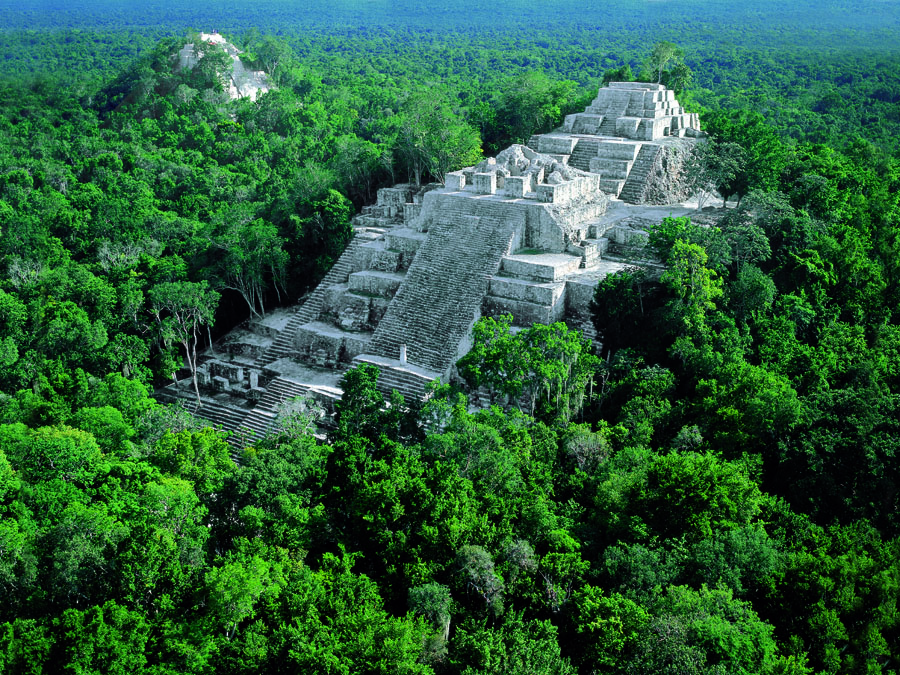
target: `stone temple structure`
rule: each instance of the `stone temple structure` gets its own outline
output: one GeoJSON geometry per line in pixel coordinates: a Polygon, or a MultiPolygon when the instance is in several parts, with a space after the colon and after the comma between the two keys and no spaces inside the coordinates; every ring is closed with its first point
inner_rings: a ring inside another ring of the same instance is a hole
{"type": "MultiPolygon", "coordinates": [[[[268,75],[263,71],[255,71],[247,69],[240,58],[241,51],[219,34],[214,32],[210,34],[201,33],[198,38],[206,44],[220,48],[225,51],[232,60],[232,68],[223,84],[230,98],[235,99],[247,97],[255,101],[259,96],[272,88],[268,75]]],[[[199,62],[196,46],[192,43],[187,43],[178,53],[178,67],[182,69],[193,69],[199,62]]]]}
{"type": "MultiPolygon", "coordinates": [[[[567,117],[562,127],[446,177],[445,185],[401,186],[379,190],[377,202],[354,219],[356,236],[317,288],[298,305],[234,331],[205,357],[199,373],[205,399],[197,414],[236,432],[234,442],[265,433],[275,422],[281,402],[307,393],[329,409],[341,394],[339,384],[344,370],[363,362],[380,368],[379,386],[386,394],[395,388],[407,397],[421,397],[430,381],[455,377],[455,362],[468,351],[472,324],[482,315],[511,314],[518,327],[563,320],[593,336],[589,305],[597,280],[626,266],[614,250],[646,238],[645,228],[666,216],[690,213],[690,207],[675,205],[688,197],[680,174],[684,161],[701,133],[696,115],[685,113],[670,91],[657,84],[613,83],[603,88],[585,112],[567,117]]],[[[164,399],[191,395],[172,386],[157,394],[164,399]]]]}

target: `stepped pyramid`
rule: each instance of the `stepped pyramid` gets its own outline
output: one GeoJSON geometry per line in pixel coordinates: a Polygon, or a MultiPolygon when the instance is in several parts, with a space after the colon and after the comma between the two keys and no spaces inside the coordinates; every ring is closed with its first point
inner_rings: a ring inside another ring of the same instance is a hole
{"type": "Polygon", "coordinates": [[[608,87],[603,87],[584,113],[568,115],[561,127],[548,134],[531,137],[528,144],[538,152],[551,154],[570,165],[601,176],[601,188],[609,194],[635,204],[664,204],[683,200],[688,196],[678,179],[682,165],[696,138],[701,135],[698,114],[687,113],[675,98],[674,93],[662,85],[632,82],[611,82],[608,87]]]}
{"type": "MultiPolygon", "coordinates": [[[[690,213],[690,207],[671,205],[684,196],[675,172],[700,133],[697,116],[684,112],[670,91],[656,84],[614,83],[602,89],[584,113],[568,116],[560,129],[511,147],[477,165],[447,175],[444,185],[402,185],[379,190],[377,201],[354,219],[355,237],[330,272],[304,302],[233,332],[218,348],[218,354],[206,354],[199,372],[205,399],[197,414],[238,433],[232,438],[236,447],[272,428],[280,404],[294,396],[308,394],[330,409],[341,394],[339,384],[344,370],[364,362],[380,368],[379,387],[386,395],[396,388],[407,398],[421,398],[430,381],[455,377],[455,362],[468,351],[471,326],[481,316],[512,315],[516,327],[563,320],[592,336],[589,306],[596,283],[604,276],[624,268],[628,261],[612,255],[614,248],[646,239],[645,226],[666,216],[690,213]],[[665,159],[668,171],[658,172],[660,158],[665,159]]],[[[170,400],[186,393],[170,385],[157,396],[170,400]]]]}

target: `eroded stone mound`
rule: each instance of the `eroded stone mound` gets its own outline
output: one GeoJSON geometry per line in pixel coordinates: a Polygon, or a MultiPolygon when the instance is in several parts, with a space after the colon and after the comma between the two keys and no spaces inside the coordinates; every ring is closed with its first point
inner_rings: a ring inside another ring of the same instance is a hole
{"type": "MultiPolygon", "coordinates": [[[[200,40],[207,45],[221,49],[227,53],[232,59],[232,70],[224,78],[224,85],[231,99],[248,98],[255,101],[259,96],[272,88],[271,82],[267,74],[263,71],[257,71],[246,68],[240,58],[242,52],[218,33],[200,33],[200,40]]],[[[179,67],[191,69],[198,64],[200,58],[197,47],[192,43],[188,43],[179,52],[179,67]]]]}

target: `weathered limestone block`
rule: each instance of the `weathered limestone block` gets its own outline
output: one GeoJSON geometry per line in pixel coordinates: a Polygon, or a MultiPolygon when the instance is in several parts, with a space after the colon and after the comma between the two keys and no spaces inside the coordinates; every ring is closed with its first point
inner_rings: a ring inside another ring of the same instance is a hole
{"type": "Polygon", "coordinates": [[[497,189],[497,178],[496,173],[474,173],[474,182],[475,190],[478,194],[489,195],[495,194],[497,189]]]}
{"type": "Polygon", "coordinates": [[[370,298],[347,292],[343,295],[334,321],[335,325],[344,330],[363,330],[368,328],[369,315],[371,303],[370,298]]]}
{"type": "Polygon", "coordinates": [[[519,255],[507,256],[502,259],[501,268],[503,272],[521,279],[532,280],[541,282],[558,281],[578,270],[582,260],[575,256],[563,254],[540,254],[538,255],[519,255]]]}
{"type": "Polygon", "coordinates": [[[371,303],[370,303],[368,324],[374,328],[378,325],[386,312],[390,303],[390,299],[378,297],[371,298],[371,303]]]}
{"type": "Polygon", "coordinates": [[[649,236],[648,232],[623,226],[618,226],[610,229],[611,239],[617,244],[627,246],[642,246],[647,243],[649,236]]]}
{"type": "MultiPolygon", "coordinates": [[[[607,253],[609,245],[609,239],[605,237],[595,237],[586,239],[584,243],[587,243],[594,247],[598,256],[601,256],[607,253]]],[[[589,232],[589,238],[592,233],[589,232]]]]}
{"type": "Polygon", "coordinates": [[[353,360],[356,357],[367,352],[369,343],[371,339],[371,333],[358,333],[348,335],[344,337],[344,349],[342,358],[348,362],[353,360]]]}
{"type": "Polygon", "coordinates": [[[398,185],[391,188],[383,188],[378,190],[377,195],[377,205],[383,207],[395,207],[396,211],[388,212],[392,217],[398,214],[403,205],[413,201],[413,195],[416,191],[415,185],[398,185]]]}
{"type": "Polygon", "coordinates": [[[213,376],[212,379],[212,386],[215,391],[225,392],[230,390],[230,385],[228,379],[224,377],[218,376],[213,376]]]}
{"type": "Polygon", "coordinates": [[[414,255],[426,238],[425,234],[406,228],[402,228],[387,233],[385,237],[387,248],[401,253],[414,255]]]}
{"type": "Polygon", "coordinates": [[[445,187],[452,191],[459,191],[465,188],[466,184],[466,176],[460,171],[448,173],[445,177],[445,187]]]}
{"type": "Polygon", "coordinates": [[[384,297],[393,297],[403,280],[403,276],[401,275],[384,272],[370,271],[356,272],[349,276],[349,289],[354,292],[365,294],[377,295],[384,297]]]}
{"type": "Polygon", "coordinates": [[[557,191],[557,185],[544,184],[537,186],[537,197],[540,202],[547,203],[553,203],[559,200],[559,203],[562,203],[562,190],[557,191]]]}
{"type": "Polygon", "coordinates": [[[530,187],[530,180],[524,176],[511,176],[506,178],[504,187],[507,195],[512,198],[524,198],[528,190],[526,190],[526,186],[530,187]]]}
{"type": "Polygon", "coordinates": [[[403,205],[402,219],[404,224],[409,224],[419,216],[421,212],[421,203],[408,203],[403,205]]]}
{"type": "Polygon", "coordinates": [[[243,366],[231,364],[216,360],[210,360],[206,365],[210,373],[214,378],[218,376],[226,378],[230,383],[238,384],[244,382],[244,370],[243,366]]]}
{"type": "Polygon", "coordinates": [[[565,312],[565,303],[563,299],[559,299],[555,304],[547,305],[486,295],[483,301],[482,311],[483,315],[496,317],[505,314],[512,314],[514,325],[523,326],[530,326],[535,323],[551,323],[562,320],[565,312]]]}
{"type": "Polygon", "coordinates": [[[590,161],[590,170],[603,178],[619,179],[623,180],[627,178],[633,162],[628,160],[622,159],[592,158],[590,161]]]}
{"type": "Polygon", "coordinates": [[[599,133],[600,126],[606,117],[604,115],[588,113],[582,113],[577,115],[572,128],[572,133],[586,134],[590,134],[594,135],[599,133]]]}
{"type": "Polygon", "coordinates": [[[353,225],[358,228],[377,228],[389,226],[390,223],[393,223],[394,219],[387,216],[384,217],[362,214],[354,217],[352,221],[353,225]]]}
{"type": "Polygon", "coordinates": [[[549,306],[555,304],[562,296],[565,290],[565,282],[536,282],[510,277],[500,277],[496,276],[491,279],[489,286],[489,294],[496,297],[522,301],[549,306]]]}
{"type": "Polygon", "coordinates": [[[227,342],[221,346],[226,353],[236,356],[244,356],[254,358],[260,356],[268,345],[258,344],[236,340],[227,342]]]}
{"type": "Polygon", "coordinates": [[[548,185],[559,185],[567,181],[559,171],[553,171],[548,177],[546,181],[548,185]]]}
{"type": "Polygon", "coordinates": [[[588,268],[592,267],[600,258],[600,253],[597,244],[591,241],[586,240],[582,240],[579,244],[569,243],[567,247],[567,252],[582,257],[582,267],[588,268]]]}
{"type": "Polygon", "coordinates": [[[635,117],[621,117],[616,119],[615,123],[616,135],[625,138],[637,139],[642,137],[639,136],[639,131],[642,119],[635,117]]]}
{"type": "Polygon", "coordinates": [[[543,154],[571,155],[577,143],[577,139],[564,136],[553,136],[545,135],[538,138],[537,145],[537,151],[543,154]]]}
{"type": "Polygon", "coordinates": [[[344,295],[348,290],[348,284],[336,284],[325,289],[322,306],[321,314],[334,316],[339,312],[344,295]]]}
{"type": "Polygon", "coordinates": [[[374,271],[388,272],[389,273],[395,272],[403,268],[403,264],[404,256],[401,252],[384,249],[379,251],[373,256],[370,264],[367,269],[374,271]]]}
{"type": "Polygon", "coordinates": [[[608,159],[634,161],[637,157],[642,144],[638,142],[614,140],[605,140],[598,145],[598,157],[608,159]]]}
{"type": "Polygon", "coordinates": [[[280,326],[272,323],[269,316],[262,319],[250,321],[250,331],[259,335],[275,339],[279,335],[280,326]]]}
{"type": "Polygon", "coordinates": [[[599,191],[599,176],[591,174],[577,177],[571,180],[566,181],[558,171],[551,175],[552,182],[538,185],[536,190],[538,201],[561,206],[590,196],[599,191]]]}
{"type": "Polygon", "coordinates": [[[334,327],[318,322],[314,322],[300,327],[294,335],[294,348],[303,360],[320,367],[336,368],[342,360],[346,360],[343,333],[334,327]]]}

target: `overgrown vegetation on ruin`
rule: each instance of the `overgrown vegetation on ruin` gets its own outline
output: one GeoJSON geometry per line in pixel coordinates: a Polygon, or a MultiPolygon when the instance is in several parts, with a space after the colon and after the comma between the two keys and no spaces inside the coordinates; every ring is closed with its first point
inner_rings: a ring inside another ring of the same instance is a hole
{"type": "Polygon", "coordinates": [[[887,3],[823,3],[703,2],[704,15],[682,15],[684,4],[621,2],[620,12],[587,20],[554,3],[492,13],[490,28],[461,29],[458,16],[410,2],[408,16],[356,15],[334,2],[304,23],[284,5],[244,3],[237,16],[208,15],[193,7],[180,19],[142,15],[152,28],[134,33],[136,19],[97,2],[97,15],[2,8],[0,121],[0,672],[161,673],[890,673],[900,669],[900,372],[900,181],[896,10],[887,3]],[[690,72],[664,64],[734,168],[715,187],[741,200],[714,229],[671,218],[654,227],[649,246],[667,268],[659,280],[634,269],[606,278],[596,290],[593,315],[604,346],[598,357],[561,324],[510,335],[504,322],[483,322],[461,372],[474,383],[493,386],[498,407],[471,413],[461,392],[443,387],[424,405],[382,400],[371,367],[348,371],[336,424],[325,443],[310,435],[317,412],[306,404],[286,407],[276,433],[246,449],[236,467],[222,434],[148,395],[180,365],[187,347],[257,311],[295,300],[323,276],[351,235],[350,217],[379,187],[420,174],[425,180],[476,155],[547,130],[594,95],[605,71],[639,74],[659,41],[676,43],[690,72]],[[185,40],[186,26],[213,24],[245,48],[247,64],[267,69],[280,87],[255,102],[224,97],[215,68],[174,71],[169,58],[185,40]],[[415,138],[449,132],[450,158],[421,154],[415,138]]]}

